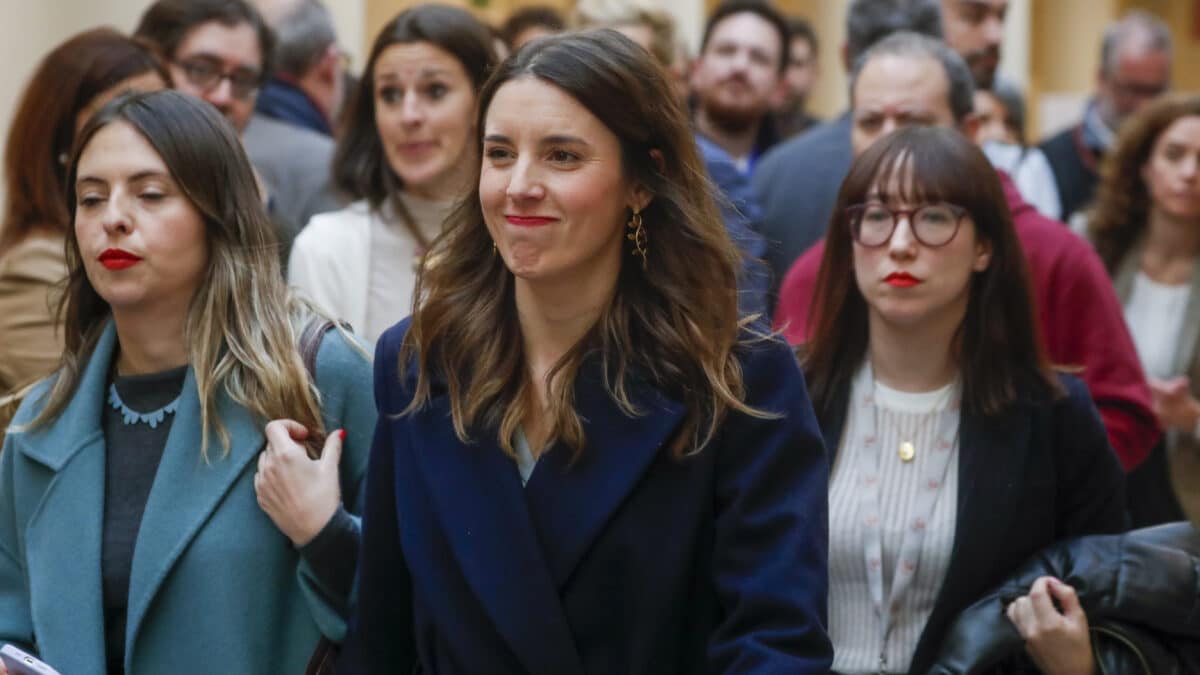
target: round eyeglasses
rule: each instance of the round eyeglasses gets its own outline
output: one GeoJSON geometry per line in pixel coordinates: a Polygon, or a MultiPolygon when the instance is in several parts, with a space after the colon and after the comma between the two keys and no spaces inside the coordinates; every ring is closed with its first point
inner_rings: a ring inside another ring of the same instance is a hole
{"type": "Polygon", "coordinates": [[[901,217],[908,217],[910,230],[916,240],[924,246],[933,248],[946,245],[954,239],[967,212],[964,208],[948,203],[929,204],[913,209],[893,209],[877,201],[848,207],[846,211],[852,236],[863,247],[874,248],[886,245],[890,240],[901,217]]]}

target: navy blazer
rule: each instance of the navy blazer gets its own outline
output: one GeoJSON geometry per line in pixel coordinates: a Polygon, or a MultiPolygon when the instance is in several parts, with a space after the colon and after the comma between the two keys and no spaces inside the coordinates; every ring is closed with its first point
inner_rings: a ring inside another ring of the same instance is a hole
{"type": "MultiPolygon", "coordinates": [[[[1072,376],[1059,376],[1068,394],[1056,400],[1026,394],[999,416],[981,416],[963,412],[959,432],[959,476],[957,520],[952,551],[946,577],[914,653],[909,673],[924,674],[932,665],[948,629],[961,612],[1009,576],[1032,555],[1055,542],[1080,535],[1118,533],[1127,529],[1124,493],[1124,475],[1084,383],[1072,376]]],[[[844,394],[845,403],[834,408],[841,414],[821,420],[826,444],[833,456],[838,450],[849,402],[847,389],[844,394]]]]}
{"type": "Polygon", "coordinates": [[[827,673],[833,652],[825,630],[827,582],[827,460],[800,370],[789,347],[775,340],[742,350],[747,404],[781,414],[769,421],[731,413],[705,451],[681,461],[664,449],[683,419],[684,407],[646,386],[631,386],[632,398],[644,416],[626,417],[605,392],[595,360],[585,362],[576,381],[576,404],[582,418],[588,447],[577,456],[561,446],[543,454],[523,489],[515,462],[500,450],[493,431],[476,433],[471,444],[460,443],[452,428],[448,398],[443,392],[415,414],[396,416],[411,400],[412,381],[398,378],[398,352],[408,322],[386,331],[377,345],[376,398],[380,415],[370,462],[358,595],[343,672],[409,673],[416,664],[423,674],[644,675],[715,673],[827,673]]]}

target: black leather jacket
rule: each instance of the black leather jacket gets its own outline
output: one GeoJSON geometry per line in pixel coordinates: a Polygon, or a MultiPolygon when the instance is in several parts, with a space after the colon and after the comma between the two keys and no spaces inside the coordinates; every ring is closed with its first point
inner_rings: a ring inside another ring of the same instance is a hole
{"type": "Polygon", "coordinates": [[[1184,521],[1115,535],[1082,537],[1051,546],[1034,557],[1003,584],[963,612],[953,626],[929,675],[977,675],[985,673],[1038,673],[1024,652],[1024,642],[1003,612],[1009,602],[1027,593],[1037,577],[1054,576],[1073,586],[1088,617],[1098,673],[1105,675],[1167,675],[1200,673],[1200,531],[1184,521]]]}

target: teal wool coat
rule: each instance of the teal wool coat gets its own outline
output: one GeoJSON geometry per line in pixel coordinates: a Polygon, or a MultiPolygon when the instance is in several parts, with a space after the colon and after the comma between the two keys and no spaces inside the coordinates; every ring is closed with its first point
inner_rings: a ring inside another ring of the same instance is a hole
{"type": "MultiPolygon", "coordinates": [[[[325,590],[294,547],[257,504],[253,481],[265,423],[221,393],[217,411],[231,438],[228,455],[215,435],[210,440],[208,464],[201,457],[200,410],[194,372],[188,369],[176,415],[138,532],[132,564],[125,647],[125,671],[131,675],[228,672],[241,675],[301,673],[321,634],[340,640],[344,633],[349,600],[325,590]]],[[[106,449],[101,420],[116,337],[111,323],[85,366],[76,394],[55,422],[32,430],[8,432],[0,459],[0,640],[29,649],[65,675],[102,674],[105,670],[101,561],[106,449]]],[[[317,358],[316,379],[322,398],[326,428],[348,430],[341,465],[342,499],[349,511],[358,514],[374,420],[370,361],[333,330],[325,336],[317,358]]],[[[27,397],[13,421],[14,427],[31,421],[42,407],[46,381],[27,397]]]]}

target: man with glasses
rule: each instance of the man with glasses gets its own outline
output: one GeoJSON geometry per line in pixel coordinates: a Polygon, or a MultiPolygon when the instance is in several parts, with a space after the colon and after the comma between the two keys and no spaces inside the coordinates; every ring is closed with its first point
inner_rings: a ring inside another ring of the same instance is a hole
{"type": "Polygon", "coordinates": [[[314,195],[329,195],[329,165],[333,150],[332,141],[316,133],[254,114],[257,95],[273,65],[271,59],[276,45],[273,32],[258,11],[245,0],[158,0],[145,11],[134,34],[156,46],[167,62],[176,89],[205,100],[225,116],[242,137],[249,157],[265,190],[264,199],[279,230],[282,262],[286,263],[292,239],[313,213],[314,195]],[[272,140],[264,143],[253,140],[265,136],[272,140]]]}
{"type": "Polygon", "coordinates": [[[1098,168],[1104,154],[1113,143],[1122,122],[1168,89],[1171,83],[1172,43],[1169,29],[1161,19],[1147,12],[1134,10],[1108,27],[1102,43],[1096,93],[1086,108],[1081,122],[1043,141],[1039,146],[1050,162],[1062,207],[1058,218],[1080,228],[1082,212],[1091,200],[1098,180],[1098,168]]]}
{"type": "MultiPolygon", "coordinates": [[[[1145,459],[1160,434],[1151,407],[1151,398],[1120,305],[1102,263],[1090,245],[1057,222],[1044,217],[1023,200],[1009,176],[999,173],[1018,236],[1028,261],[1042,337],[1052,363],[1078,367],[1096,403],[1113,446],[1127,471],[1145,459]]],[[[954,127],[973,139],[978,122],[973,112],[973,75],[962,58],[942,41],[903,31],[885,39],[868,50],[851,73],[851,134],[853,153],[857,158],[879,139],[898,128],[917,124],[954,127]]],[[[809,332],[809,310],[824,247],[820,242],[797,260],[784,279],[774,323],[794,345],[805,341],[809,332]]],[[[929,245],[940,243],[937,213],[901,214],[920,228],[919,236],[929,245]]],[[[877,213],[883,227],[891,220],[877,213]]]]}

